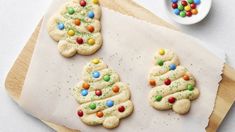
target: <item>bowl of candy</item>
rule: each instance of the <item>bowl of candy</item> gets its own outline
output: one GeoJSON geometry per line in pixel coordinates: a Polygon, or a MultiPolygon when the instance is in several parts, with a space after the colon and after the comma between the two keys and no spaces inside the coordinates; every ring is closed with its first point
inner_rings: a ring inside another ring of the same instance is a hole
{"type": "Polygon", "coordinates": [[[166,8],[168,11],[169,15],[172,19],[178,23],[188,25],[197,23],[204,19],[208,14],[210,10],[212,4],[212,0],[165,0],[165,4],[166,8]]]}

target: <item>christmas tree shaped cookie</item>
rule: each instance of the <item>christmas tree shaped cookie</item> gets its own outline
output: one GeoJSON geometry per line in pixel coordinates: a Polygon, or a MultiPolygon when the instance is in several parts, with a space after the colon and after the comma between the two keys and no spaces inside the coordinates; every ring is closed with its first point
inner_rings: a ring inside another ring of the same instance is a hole
{"type": "Polygon", "coordinates": [[[102,124],[106,128],[114,128],[118,126],[120,119],[124,118],[131,114],[133,110],[133,105],[130,99],[131,95],[130,91],[128,87],[125,83],[120,82],[119,75],[113,70],[108,67],[102,60],[98,59],[94,59],[85,66],[83,73],[82,80],[78,84],[73,90],[73,94],[76,99],[80,105],[78,109],[77,114],[84,123],[88,125],[97,125],[102,124]]]}
{"type": "Polygon", "coordinates": [[[184,67],[179,65],[179,60],[177,56],[173,51],[166,49],[160,49],[157,53],[154,58],[154,64],[155,64],[151,71],[149,75],[149,84],[153,87],[150,92],[149,95],[149,101],[151,106],[158,110],[164,110],[173,109],[176,113],[181,114],[186,114],[190,109],[191,105],[191,101],[199,97],[199,91],[195,86],[196,84],[195,79],[191,73],[184,67]]]}
{"type": "Polygon", "coordinates": [[[90,55],[96,52],[102,45],[102,36],[100,32],[101,30],[101,22],[100,24],[101,10],[98,0],[69,0],[68,2],[64,4],[60,11],[49,20],[48,27],[48,32],[51,37],[52,38],[56,41],[58,42],[58,49],[61,54],[65,57],[71,57],[75,55],[77,52],[77,54],[86,55],[90,55]]]}

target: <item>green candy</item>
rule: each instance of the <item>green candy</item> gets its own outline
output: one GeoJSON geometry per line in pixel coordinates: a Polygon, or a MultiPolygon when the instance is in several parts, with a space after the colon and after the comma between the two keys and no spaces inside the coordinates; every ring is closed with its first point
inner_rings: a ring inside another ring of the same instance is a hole
{"type": "Polygon", "coordinates": [[[188,3],[192,4],[193,2],[193,0],[187,0],[188,2],[188,3]]]}
{"type": "Polygon", "coordinates": [[[95,103],[91,103],[89,106],[89,108],[93,110],[96,109],[96,104],[95,103]]]}
{"type": "Polygon", "coordinates": [[[160,67],[161,66],[164,64],[164,61],[160,59],[157,61],[157,63],[160,67]]]}
{"type": "Polygon", "coordinates": [[[155,98],[155,100],[159,102],[160,101],[161,101],[163,97],[161,95],[157,95],[155,98]]]}
{"type": "Polygon", "coordinates": [[[110,81],[110,75],[105,75],[103,78],[103,80],[107,82],[110,81]]]}
{"type": "Polygon", "coordinates": [[[194,90],[194,86],[192,84],[188,84],[187,87],[187,88],[189,91],[193,91],[194,90]]]}
{"type": "Polygon", "coordinates": [[[71,15],[75,13],[75,10],[71,7],[70,6],[67,10],[67,12],[71,15]]]}
{"type": "Polygon", "coordinates": [[[181,3],[179,6],[178,4],[178,9],[181,11],[185,10],[184,9],[184,7],[181,3]]]}
{"type": "Polygon", "coordinates": [[[186,15],[185,11],[181,11],[180,14],[181,17],[185,17],[186,15]]]}

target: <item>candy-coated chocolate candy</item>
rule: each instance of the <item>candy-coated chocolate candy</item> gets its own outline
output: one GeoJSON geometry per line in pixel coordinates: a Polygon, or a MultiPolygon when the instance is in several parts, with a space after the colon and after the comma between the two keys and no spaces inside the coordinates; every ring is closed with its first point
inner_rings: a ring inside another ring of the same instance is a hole
{"type": "Polygon", "coordinates": [[[81,117],[83,116],[83,111],[82,110],[78,110],[77,113],[78,116],[81,117]]]}
{"type": "Polygon", "coordinates": [[[182,11],[184,10],[184,6],[181,4],[179,4],[178,7],[179,10],[182,11]]]}
{"type": "Polygon", "coordinates": [[[192,9],[191,11],[193,15],[194,15],[198,14],[198,10],[196,9],[192,9]]]}
{"type": "Polygon", "coordinates": [[[194,86],[192,84],[188,84],[187,87],[187,88],[189,91],[193,91],[194,90],[194,86]]]}
{"type": "Polygon", "coordinates": [[[116,84],[112,89],[114,93],[118,93],[120,89],[116,84]]]}
{"type": "Polygon", "coordinates": [[[178,4],[177,3],[173,3],[172,6],[173,10],[174,9],[178,8],[178,4]]]}
{"type": "Polygon", "coordinates": [[[184,7],[185,12],[186,11],[190,11],[191,9],[190,5],[188,5],[184,7]]]}
{"type": "Polygon", "coordinates": [[[196,7],[196,4],[192,3],[194,4],[190,4],[191,9],[196,9],[197,5],[196,7]]]}
{"type": "Polygon", "coordinates": [[[170,64],[169,67],[170,70],[175,70],[176,69],[176,65],[174,64],[170,64]]]}
{"type": "Polygon", "coordinates": [[[87,96],[88,94],[88,90],[84,89],[81,91],[82,96],[87,96]]]}
{"type": "Polygon", "coordinates": [[[110,79],[110,75],[105,75],[103,78],[103,80],[107,82],[110,81],[111,77],[110,79]]]}
{"type": "Polygon", "coordinates": [[[93,11],[89,11],[88,13],[88,17],[92,19],[93,19],[95,15],[93,11]]]}
{"type": "Polygon", "coordinates": [[[164,61],[160,59],[157,61],[157,63],[160,67],[161,66],[164,64],[164,61]]]}
{"type": "Polygon", "coordinates": [[[99,90],[95,90],[95,94],[98,96],[101,96],[102,95],[102,91],[98,89],[99,90]]]}
{"type": "Polygon", "coordinates": [[[100,60],[96,58],[92,60],[92,63],[95,64],[99,64],[100,62],[100,60]]]}
{"type": "Polygon", "coordinates": [[[118,106],[118,111],[120,112],[124,112],[125,111],[125,107],[124,106],[120,106],[119,108],[118,106]]]}
{"type": "Polygon", "coordinates": [[[76,40],[77,43],[79,44],[83,44],[84,42],[82,38],[80,37],[79,36],[76,40]]]}
{"type": "Polygon", "coordinates": [[[96,104],[95,103],[91,103],[89,106],[89,108],[93,110],[96,109],[96,104]]]}
{"type": "Polygon", "coordinates": [[[80,4],[82,7],[86,6],[86,1],[85,0],[81,0],[80,3],[80,4]]]}
{"type": "Polygon", "coordinates": [[[155,85],[156,87],[156,81],[155,80],[151,80],[150,79],[149,84],[154,87],[155,85]]]}
{"type": "Polygon", "coordinates": [[[92,33],[93,31],[94,33],[94,27],[90,25],[88,27],[87,25],[87,30],[92,33]]]}
{"type": "Polygon", "coordinates": [[[99,0],[93,0],[94,5],[95,4],[99,4],[99,0]]]}
{"type": "Polygon", "coordinates": [[[110,100],[109,99],[106,103],[106,106],[111,107],[114,105],[114,101],[110,100]]]}
{"type": "Polygon", "coordinates": [[[67,9],[67,12],[71,15],[75,13],[75,12],[74,8],[70,7],[67,9]]]}
{"type": "Polygon", "coordinates": [[[179,15],[180,11],[178,8],[173,10],[174,14],[179,15]]]}
{"type": "Polygon", "coordinates": [[[170,85],[171,84],[171,80],[168,78],[164,81],[165,85],[170,85]]]}
{"type": "Polygon", "coordinates": [[[80,26],[81,22],[80,19],[75,19],[74,21],[75,25],[80,26]]]}
{"type": "Polygon", "coordinates": [[[98,71],[94,71],[92,74],[93,77],[95,78],[99,78],[100,77],[100,73],[98,71]]]}
{"type": "Polygon", "coordinates": [[[71,29],[66,33],[70,36],[74,36],[75,35],[75,31],[71,29]]]}
{"type": "Polygon", "coordinates": [[[189,4],[191,4],[195,1],[192,0],[187,0],[189,4]]]}
{"type": "Polygon", "coordinates": [[[183,0],[182,2],[181,0],[181,4],[184,6],[187,6],[188,5],[187,1],[183,0]]]}
{"type": "Polygon", "coordinates": [[[89,46],[90,45],[94,45],[95,44],[95,40],[93,38],[89,38],[88,41],[89,46]]]}
{"type": "Polygon", "coordinates": [[[183,78],[186,82],[187,81],[191,78],[187,75],[184,75],[183,78]]]}
{"type": "Polygon", "coordinates": [[[100,111],[96,113],[96,116],[100,118],[103,117],[104,113],[103,115],[103,112],[100,111]]]}
{"type": "Polygon", "coordinates": [[[161,95],[157,95],[155,98],[155,100],[159,102],[160,101],[161,101],[163,97],[161,95]]]}
{"type": "Polygon", "coordinates": [[[63,23],[58,23],[58,26],[57,26],[59,30],[63,30],[65,27],[63,23]]]}
{"type": "Polygon", "coordinates": [[[201,0],[194,0],[194,3],[198,5],[201,3],[201,0]]]}
{"type": "Polygon", "coordinates": [[[171,2],[176,3],[179,1],[177,0],[171,0],[171,2]]]}
{"type": "Polygon", "coordinates": [[[180,14],[181,17],[185,17],[186,16],[186,12],[185,11],[181,11],[180,14]]]}
{"type": "Polygon", "coordinates": [[[186,16],[191,17],[192,15],[191,11],[187,11],[186,14],[186,16]]]}
{"type": "Polygon", "coordinates": [[[174,97],[170,97],[169,99],[168,97],[168,102],[172,104],[176,101],[176,98],[174,97]]]}
{"type": "Polygon", "coordinates": [[[90,85],[88,83],[84,82],[82,86],[84,89],[89,89],[90,87],[90,85]]]}
{"type": "Polygon", "coordinates": [[[159,52],[160,55],[164,55],[165,54],[165,50],[164,49],[160,49],[159,52]]]}

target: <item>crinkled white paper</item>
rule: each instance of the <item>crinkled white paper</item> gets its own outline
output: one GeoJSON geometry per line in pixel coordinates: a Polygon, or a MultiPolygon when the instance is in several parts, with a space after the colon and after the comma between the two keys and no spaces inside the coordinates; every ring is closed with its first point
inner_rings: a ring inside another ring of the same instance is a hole
{"type": "Polygon", "coordinates": [[[223,60],[219,59],[207,50],[199,45],[201,42],[196,39],[176,31],[153,25],[103,8],[102,25],[102,32],[104,41],[103,46],[97,53],[91,56],[85,56],[77,55],[70,59],[62,57],[57,50],[57,43],[52,40],[47,34],[46,25],[50,16],[55,13],[65,0],[55,0],[49,10],[45,17],[27,76],[21,96],[21,105],[26,111],[41,119],[59,124],[73,129],[77,129],[86,132],[94,131],[99,132],[111,131],[99,126],[95,127],[84,125],[76,114],[77,106],[79,105],[71,94],[71,90],[81,78],[81,73],[85,64],[93,58],[100,57],[111,67],[120,74],[122,82],[129,83],[135,108],[133,113],[130,117],[121,120],[120,126],[112,131],[138,132],[143,131],[150,132],[157,131],[161,132],[165,131],[196,132],[204,131],[208,123],[208,118],[212,112],[218,87],[218,83],[221,79],[221,74],[223,66],[223,60]],[[153,64],[153,57],[157,48],[168,48],[174,50],[178,55],[183,66],[187,67],[196,78],[197,82],[197,86],[200,90],[201,94],[199,98],[192,102],[192,106],[190,112],[184,116],[176,114],[170,110],[168,111],[158,111],[154,109],[148,104],[147,97],[150,90],[147,79],[148,73],[153,64]]]}

